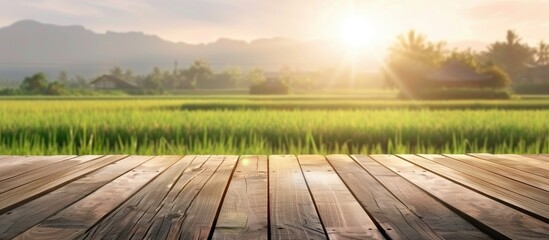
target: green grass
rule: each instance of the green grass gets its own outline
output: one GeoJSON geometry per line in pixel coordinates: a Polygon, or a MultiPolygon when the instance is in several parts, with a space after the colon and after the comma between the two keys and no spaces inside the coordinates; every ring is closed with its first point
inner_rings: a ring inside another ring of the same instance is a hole
{"type": "Polygon", "coordinates": [[[316,96],[302,99],[278,97],[242,97],[128,98],[89,99],[35,98],[31,99],[9,98],[0,100],[0,154],[112,154],[116,153],[139,154],[251,154],[364,153],[454,153],[477,152],[508,153],[549,153],[549,112],[547,100],[407,102],[395,101],[351,100],[333,96],[327,100],[316,96]],[[235,108],[215,107],[231,105],[239,105],[235,108]],[[193,104],[207,107],[190,108],[193,104]],[[272,105],[289,107],[273,108],[272,105]],[[311,105],[316,108],[301,107],[311,105]]]}

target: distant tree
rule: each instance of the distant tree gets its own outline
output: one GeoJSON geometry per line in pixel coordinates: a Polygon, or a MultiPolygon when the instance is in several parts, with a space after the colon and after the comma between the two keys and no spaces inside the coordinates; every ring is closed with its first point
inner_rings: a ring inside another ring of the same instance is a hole
{"type": "Polygon", "coordinates": [[[67,92],[64,85],[58,81],[54,81],[49,84],[48,85],[44,92],[44,94],[51,95],[65,95],[67,92]]]}
{"type": "Polygon", "coordinates": [[[115,68],[110,69],[109,74],[120,79],[125,79],[125,75],[123,70],[118,66],[113,67],[115,68]]]}
{"type": "Polygon", "coordinates": [[[65,85],[69,83],[69,78],[67,72],[63,71],[59,72],[59,74],[57,78],[57,82],[58,81],[61,83],[65,85]]]}
{"type": "Polygon", "coordinates": [[[246,78],[247,82],[251,84],[259,84],[267,81],[263,70],[259,68],[256,68],[251,70],[247,73],[246,78]]]}
{"type": "Polygon", "coordinates": [[[151,73],[145,77],[144,81],[143,82],[143,87],[149,90],[160,91],[164,90],[163,89],[163,84],[164,77],[162,71],[157,67],[155,67],[151,73]]]}
{"type": "Polygon", "coordinates": [[[30,77],[26,77],[22,83],[21,82],[20,89],[25,93],[36,94],[40,94],[44,92],[47,88],[48,86],[48,81],[46,75],[43,73],[37,73],[30,77]]]}
{"type": "Polygon", "coordinates": [[[514,79],[519,80],[521,74],[525,69],[528,64],[534,63],[535,54],[535,50],[531,48],[526,44],[521,42],[521,39],[515,31],[509,30],[506,36],[506,41],[502,42],[497,41],[489,46],[486,55],[492,62],[504,70],[514,79]]]}
{"type": "Polygon", "coordinates": [[[486,67],[481,70],[482,73],[486,75],[491,76],[491,82],[490,80],[487,87],[496,88],[501,89],[506,88],[511,84],[511,80],[508,74],[503,70],[497,66],[496,65],[492,65],[486,67]]]}
{"type": "Polygon", "coordinates": [[[242,82],[243,78],[241,69],[238,67],[232,66],[234,67],[230,67],[224,70],[222,74],[227,78],[227,80],[232,87],[236,87],[237,86],[242,82]]]}
{"type": "Polygon", "coordinates": [[[398,36],[396,42],[389,48],[389,52],[385,72],[387,83],[391,86],[395,86],[410,90],[417,88],[422,88],[426,87],[426,76],[440,65],[445,58],[444,42],[430,42],[425,35],[416,33],[415,31],[409,31],[407,34],[398,36]]]}
{"type": "Polygon", "coordinates": [[[209,65],[206,61],[202,60],[198,60],[193,63],[189,68],[184,71],[184,76],[185,74],[186,79],[190,80],[192,86],[196,86],[201,82],[207,81],[208,79],[212,77],[213,73],[213,72],[209,65]]]}
{"type": "Polygon", "coordinates": [[[536,50],[536,64],[541,65],[549,65],[549,44],[548,44],[543,41],[541,41],[538,46],[536,50]]]}

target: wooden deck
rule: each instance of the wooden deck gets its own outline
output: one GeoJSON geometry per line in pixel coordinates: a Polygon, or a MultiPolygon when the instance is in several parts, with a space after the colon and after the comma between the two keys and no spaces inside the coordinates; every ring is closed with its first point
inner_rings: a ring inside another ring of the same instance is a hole
{"type": "Polygon", "coordinates": [[[549,155],[508,155],[471,154],[467,155],[356,155],[218,156],[0,156],[0,239],[277,239],[545,239],[549,239],[549,155]]]}

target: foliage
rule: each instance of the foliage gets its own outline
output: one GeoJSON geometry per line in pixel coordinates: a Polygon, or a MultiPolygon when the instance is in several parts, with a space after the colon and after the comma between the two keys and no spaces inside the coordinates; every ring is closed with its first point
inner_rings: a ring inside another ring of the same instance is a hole
{"type": "Polygon", "coordinates": [[[39,94],[43,93],[48,86],[48,81],[46,75],[43,73],[37,73],[32,76],[28,77],[26,77],[20,86],[20,88],[24,93],[33,94],[39,94]]]}
{"type": "Polygon", "coordinates": [[[513,90],[515,93],[522,94],[549,94],[549,82],[545,82],[543,83],[522,83],[514,84],[513,86],[513,90]]]}
{"type": "Polygon", "coordinates": [[[527,65],[534,63],[535,51],[526,44],[522,42],[521,38],[513,31],[509,29],[506,36],[506,41],[502,42],[498,41],[489,45],[486,54],[487,58],[492,62],[503,69],[515,80],[520,80],[520,76],[524,71],[527,65]]]}
{"type": "Polygon", "coordinates": [[[543,41],[541,41],[537,47],[536,52],[536,64],[539,65],[549,65],[549,44],[548,44],[543,41]]]}
{"type": "Polygon", "coordinates": [[[486,86],[487,87],[489,87],[497,89],[502,89],[506,88],[511,84],[511,80],[507,73],[497,66],[493,65],[494,66],[489,66],[482,69],[481,72],[482,73],[491,77],[486,86]]]}
{"type": "Polygon", "coordinates": [[[416,33],[415,31],[410,31],[405,35],[399,35],[396,42],[390,47],[387,62],[387,67],[385,71],[388,83],[392,86],[396,86],[402,89],[411,90],[419,87],[423,87],[428,84],[425,77],[440,65],[444,59],[445,53],[444,46],[445,42],[430,42],[425,35],[416,33]]]}
{"type": "MultiPolygon", "coordinates": [[[[416,91],[413,96],[415,99],[432,100],[442,100],[475,99],[511,99],[511,94],[507,91],[503,90],[481,89],[473,89],[460,88],[456,89],[431,89],[416,91]]],[[[399,97],[403,99],[408,99],[409,97],[402,94],[399,97]]]]}
{"type": "Polygon", "coordinates": [[[268,81],[261,83],[252,85],[250,88],[250,94],[256,95],[260,94],[260,95],[281,94],[287,94],[289,93],[289,89],[287,85],[279,81],[268,81]]]}
{"type": "MultiPolygon", "coordinates": [[[[283,111],[270,110],[200,111],[183,111],[166,108],[178,106],[185,102],[194,102],[200,99],[151,100],[130,98],[112,99],[102,100],[61,100],[37,101],[33,99],[1,100],[0,109],[0,151],[4,154],[218,154],[246,154],[319,153],[454,153],[477,152],[508,153],[549,153],[549,121],[549,110],[420,110],[376,110],[368,111],[346,110],[305,110],[283,111]]],[[[206,99],[202,101],[225,102],[226,99],[206,99]]]]}

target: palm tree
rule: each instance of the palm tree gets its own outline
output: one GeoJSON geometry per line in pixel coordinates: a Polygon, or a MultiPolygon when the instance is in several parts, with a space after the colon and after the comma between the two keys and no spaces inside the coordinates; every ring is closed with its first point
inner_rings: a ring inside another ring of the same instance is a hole
{"type": "Polygon", "coordinates": [[[543,41],[541,41],[538,46],[538,47],[536,51],[536,58],[537,56],[536,63],[539,65],[549,65],[549,44],[548,44],[543,41]]]}

